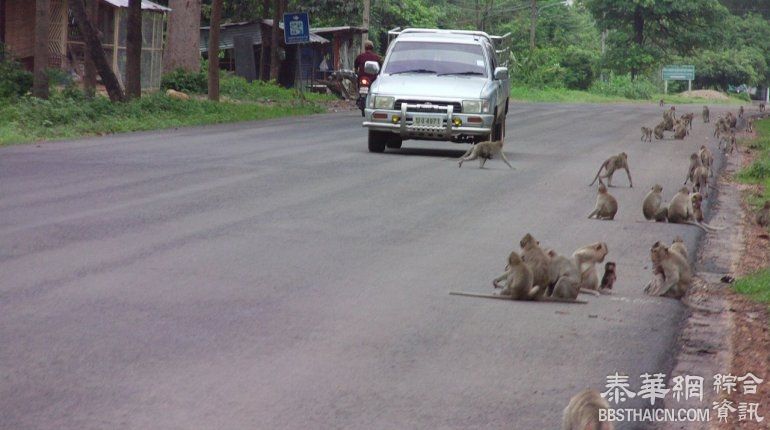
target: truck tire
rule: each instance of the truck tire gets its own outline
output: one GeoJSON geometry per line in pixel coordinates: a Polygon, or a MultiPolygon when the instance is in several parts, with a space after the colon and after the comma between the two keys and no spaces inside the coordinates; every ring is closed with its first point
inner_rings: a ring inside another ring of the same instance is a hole
{"type": "Polygon", "coordinates": [[[385,151],[386,145],[388,138],[387,133],[373,130],[368,130],[368,148],[370,152],[381,153],[385,151]]]}
{"type": "Polygon", "coordinates": [[[391,136],[387,140],[386,147],[392,149],[400,149],[403,141],[399,135],[395,134],[391,134],[391,136]]]}
{"type": "Polygon", "coordinates": [[[490,138],[491,141],[503,140],[505,136],[505,115],[499,119],[493,124],[492,131],[490,138]]]}

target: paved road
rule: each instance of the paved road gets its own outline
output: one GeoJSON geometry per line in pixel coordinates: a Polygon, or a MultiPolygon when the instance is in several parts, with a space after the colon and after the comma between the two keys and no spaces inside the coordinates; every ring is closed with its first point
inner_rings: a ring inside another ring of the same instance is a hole
{"type": "Polygon", "coordinates": [[[640,143],[638,126],[656,124],[661,109],[656,106],[513,105],[509,116],[507,153],[515,171],[494,159],[481,171],[474,162],[458,170],[455,160],[467,146],[408,141],[401,151],[370,155],[356,112],[253,123],[135,134],[0,149],[0,427],[4,429],[497,429],[555,429],[568,397],[585,387],[603,388],[606,376],[617,371],[632,375],[637,389],[639,373],[668,371],[683,310],[676,300],[647,298],[640,292],[648,277],[648,249],[653,242],[683,235],[692,249],[698,235],[694,227],[641,223],[640,202],[652,182],[662,182],[668,199],[684,178],[689,156],[711,130],[697,120],[694,136],[683,142],[640,143]],[[614,297],[588,297],[589,305],[534,304],[448,296],[450,290],[491,292],[490,280],[502,270],[507,256],[526,232],[563,254],[597,239],[609,243],[609,259],[618,262],[619,279],[614,297]],[[624,150],[629,153],[635,187],[630,190],[622,173],[612,190],[622,208],[614,223],[584,219],[593,204],[595,190],[586,186],[604,157],[624,150]]]}

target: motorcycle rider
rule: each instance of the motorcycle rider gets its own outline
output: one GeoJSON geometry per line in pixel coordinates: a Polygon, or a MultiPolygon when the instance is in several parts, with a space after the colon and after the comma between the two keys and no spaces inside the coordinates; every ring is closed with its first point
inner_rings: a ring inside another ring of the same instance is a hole
{"type": "Polygon", "coordinates": [[[372,42],[367,39],[364,43],[364,52],[357,56],[354,62],[354,67],[360,80],[363,77],[367,77],[370,83],[374,81],[376,77],[365,72],[365,65],[366,61],[376,61],[381,67],[382,63],[382,58],[378,54],[374,52],[374,46],[372,42]]]}

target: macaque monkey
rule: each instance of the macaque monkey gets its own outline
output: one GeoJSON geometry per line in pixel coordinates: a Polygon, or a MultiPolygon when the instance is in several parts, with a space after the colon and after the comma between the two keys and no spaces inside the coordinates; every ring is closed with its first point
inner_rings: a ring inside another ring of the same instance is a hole
{"type": "Polygon", "coordinates": [[[596,295],[600,295],[598,291],[600,285],[595,265],[603,262],[608,252],[607,244],[603,242],[597,242],[592,244],[582,247],[575,251],[572,256],[573,260],[578,268],[581,278],[580,291],[596,295]]]}
{"type": "Polygon", "coordinates": [[[690,164],[688,168],[688,172],[685,180],[683,183],[684,186],[689,181],[694,183],[694,177],[693,177],[695,170],[703,165],[700,157],[698,153],[692,153],[690,157],[690,164]]]}
{"type": "Polygon", "coordinates": [[[763,208],[759,211],[756,217],[756,223],[763,227],[767,227],[770,223],[770,200],[766,200],[764,204],[763,208]]]}
{"type": "Polygon", "coordinates": [[[494,288],[503,288],[499,295],[508,297],[513,300],[531,300],[530,295],[533,289],[533,275],[531,269],[522,260],[517,252],[512,251],[509,255],[505,273],[493,281],[494,288]],[[501,287],[498,282],[501,278],[505,280],[505,284],[501,287]]]}
{"type": "Polygon", "coordinates": [[[578,297],[580,284],[580,276],[577,266],[574,261],[564,256],[558,254],[553,250],[548,250],[547,254],[550,260],[548,269],[550,286],[548,296],[563,299],[574,300],[578,297]]]}
{"type": "Polygon", "coordinates": [[[737,118],[732,112],[728,112],[726,118],[728,122],[729,128],[734,129],[736,128],[737,122],[737,118]]]}
{"type": "Polygon", "coordinates": [[[656,139],[657,140],[661,140],[664,138],[665,124],[661,121],[654,129],[654,135],[656,139]]]}
{"type": "Polygon", "coordinates": [[[602,178],[607,178],[607,187],[611,187],[612,176],[616,170],[623,169],[626,171],[628,178],[630,187],[633,187],[632,180],[628,165],[628,158],[626,152],[621,153],[610,157],[602,163],[593,181],[588,185],[591,186],[598,180],[600,184],[603,183],[602,178]],[[606,174],[602,175],[601,173],[604,168],[606,174]]]}
{"type": "Polygon", "coordinates": [[[609,293],[611,291],[616,280],[616,264],[613,262],[606,262],[605,264],[604,273],[601,282],[599,290],[603,292],[609,293]]]}
{"type": "Polygon", "coordinates": [[[710,112],[707,106],[704,105],[702,113],[702,118],[704,123],[709,123],[710,121],[710,112]]]}
{"type": "Polygon", "coordinates": [[[463,162],[479,159],[480,164],[479,168],[483,168],[486,161],[499,155],[502,160],[509,168],[513,169],[512,165],[508,161],[503,150],[503,140],[495,141],[480,142],[473,146],[462,156],[458,162],[458,167],[462,167],[463,162]]]}
{"type": "Polygon", "coordinates": [[[667,219],[667,207],[662,205],[662,187],[658,184],[653,185],[643,201],[643,214],[646,220],[654,220],[657,222],[665,222],[667,219]]]}
{"type": "Polygon", "coordinates": [[[594,210],[588,215],[588,218],[596,217],[596,219],[605,220],[613,220],[618,208],[618,204],[616,199],[612,195],[608,193],[607,188],[604,184],[600,183],[598,188],[598,192],[594,210]]]}
{"type": "Polygon", "coordinates": [[[727,132],[729,129],[729,125],[727,119],[722,117],[719,117],[715,123],[713,136],[718,137],[723,133],[727,132]]]}
{"type": "Polygon", "coordinates": [[[673,107],[669,110],[664,111],[663,116],[663,122],[662,122],[665,131],[673,131],[676,119],[675,113],[673,107]]]}
{"type": "Polygon", "coordinates": [[[710,170],[702,164],[701,156],[697,153],[693,153],[690,157],[691,162],[688,170],[688,174],[683,184],[685,184],[689,181],[693,183],[695,192],[702,192],[704,197],[708,197],[708,178],[710,174],[710,170]]]}
{"type": "Polygon", "coordinates": [[[681,116],[681,119],[688,128],[690,131],[692,128],[692,122],[694,118],[694,113],[690,112],[681,116]]]}
{"type": "Polygon", "coordinates": [[[750,117],[747,120],[746,126],[746,130],[749,132],[753,132],[754,131],[753,126],[754,122],[754,118],[750,117]]]}
{"type": "Polygon", "coordinates": [[[706,224],[704,224],[695,220],[695,216],[689,191],[686,187],[682,187],[679,191],[671,200],[668,207],[668,214],[667,214],[669,223],[674,223],[695,225],[696,226],[707,232],[717,230],[717,229],[706,224]]]}
{"type": "Polygon", "coordinates": [[[531,234],[527,233],[520,241],[521,253],[521,259],[531,268],[533,275],[533,285],[539,289],[533,292],[539,298],[544,295],[549,285],[549,277],[548,270],[550,261],[548,256],[539,245],[539,243],[531,234]]]}
{"type": "Polygon", "coordinates": [[[646,141],[651,142],[652,140],[652,136],[653,130],[647,127],[641,127],[641,131],[642,135],[640,140],[642,141],[646,141]]]}
{"type": "Polygon", "coordinates": [[[166,92],[166,96],[172,99],[185,101],[190,100],[190,96],[187,94],[183,92],[177,91],[172,89],[168,89],[166,92]]]}
{"type": "Polygon", "coordinates": [[[686,246],[684,245],[684,241],[680,236],[676,236],[673,240],[671,246],[668,248],[673,252],[677,252],[687,260],[688,260],[688,252],[686,246]]]}
{"type": "Polygon", "coordinates": [[[614,430],[614,424],[610,421],[600,421],[600,410],[605,409],[610,409],[609,403],[603,398],[599,392],[590,389],[586,389],[571,398],[567,406],[563,411],[562,424],[562,430],[614,430]]]}
{"type": "Polygon", "coordinates": [[[740,106],[738,114],[738,118],[743,118],[744,114],[744,107],[742,106],[740,106]]]}
{"type": "Polygon", "coordinates": [[[687,127],[683,122],[680,121],[676,123],[676,124],[674,132],[674,139],[678,140],[682,140],[687,136],[688,132],[687,127]]]}
{"type": "Polygon", "coordinates": [[[764,112],[765,110],[765,103],[760,103],[759,106],[759,110],[760,112],[764,112]]]}
{"type": "Polygon", "coordinates": [[[696,193],[692,193],[690,197],[693,210],[693,219],[699,223],[704,224],[704,217],[702,209],[703,194],[702,196],[700,193],[694,192],[696,193]]]}
{"type": "Polygon", "coordinates": [[[663,99],[660,99],[659,104],[660,107],[663,107],[665,104],[663,99]]]}
{"type": "Polygon", "coordinates": [[[705,145],[701,145],[700,149],[698,153],[700,157],[702,165],[709,169],[709,176],[713,176],[713,169],[714,159],[713,154],[705,145]]]}
{"type": "Polygon", "coordinates": [[[728,153],[732,154],[736,146],[736,138],[734,130],[726,130],[721,132],[719,136],[720,140],[719,141],[718,146],[724,153],[728,153]]]}
{"type": "Polygon", "coordinates": [[[683,256],[667,247],[659,242],[655,242],[650,251],[653,268],[654,278],[645,288],[645,292],[650,295],[677,298],[683,297],[690,285],[692,278],[692,271],[688,261],[683,256]]]}

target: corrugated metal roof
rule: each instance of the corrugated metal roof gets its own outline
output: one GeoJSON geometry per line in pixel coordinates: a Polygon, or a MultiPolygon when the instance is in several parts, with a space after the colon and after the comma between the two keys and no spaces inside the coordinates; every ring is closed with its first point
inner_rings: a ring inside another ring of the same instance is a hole
{"type": "Polygon", "coordinates": [[[362,27],[350,26],[339,26],[335,27],[311,27],[311,31],[315,33],[326,33],[344,31],[350,31],[358,33],[368,33],[368,29],[362,27]]]}
{"type": "MultiPolygon", "coordinates": [[[[234,46],[234,37],[241,36],[247,35],[252,37],[253,45],[260,45],[262,42],[260,22],[241,22],[237,23],[223,24],[220,29],[220,49],[232,49],[234,46]]],[[[200,52],[208,52],[209,27],[201,27],[200,36],[200,52]]],[[[322,44],[329,43],[329,40],[315,34],[311,30],[310,39],[310,43],[320,43],[322,44]]],[[[262,23],[272,27],[272,20],[262,20],[262,23]]],[[[282,23],[279,28],[283,28],[282,23]]]]}
{"type": "MultiPolygon", "coordinates": [[[[149,10],[162,12],[166,12],[171,11],[171,9],[152,2],[147,0],[142,0],[142,4],[141,6],[143,10],[149,10]]],[[[128,8],[128,0],[101,0],[112,5],[116,7],[123,8],[128,8]]]]}

